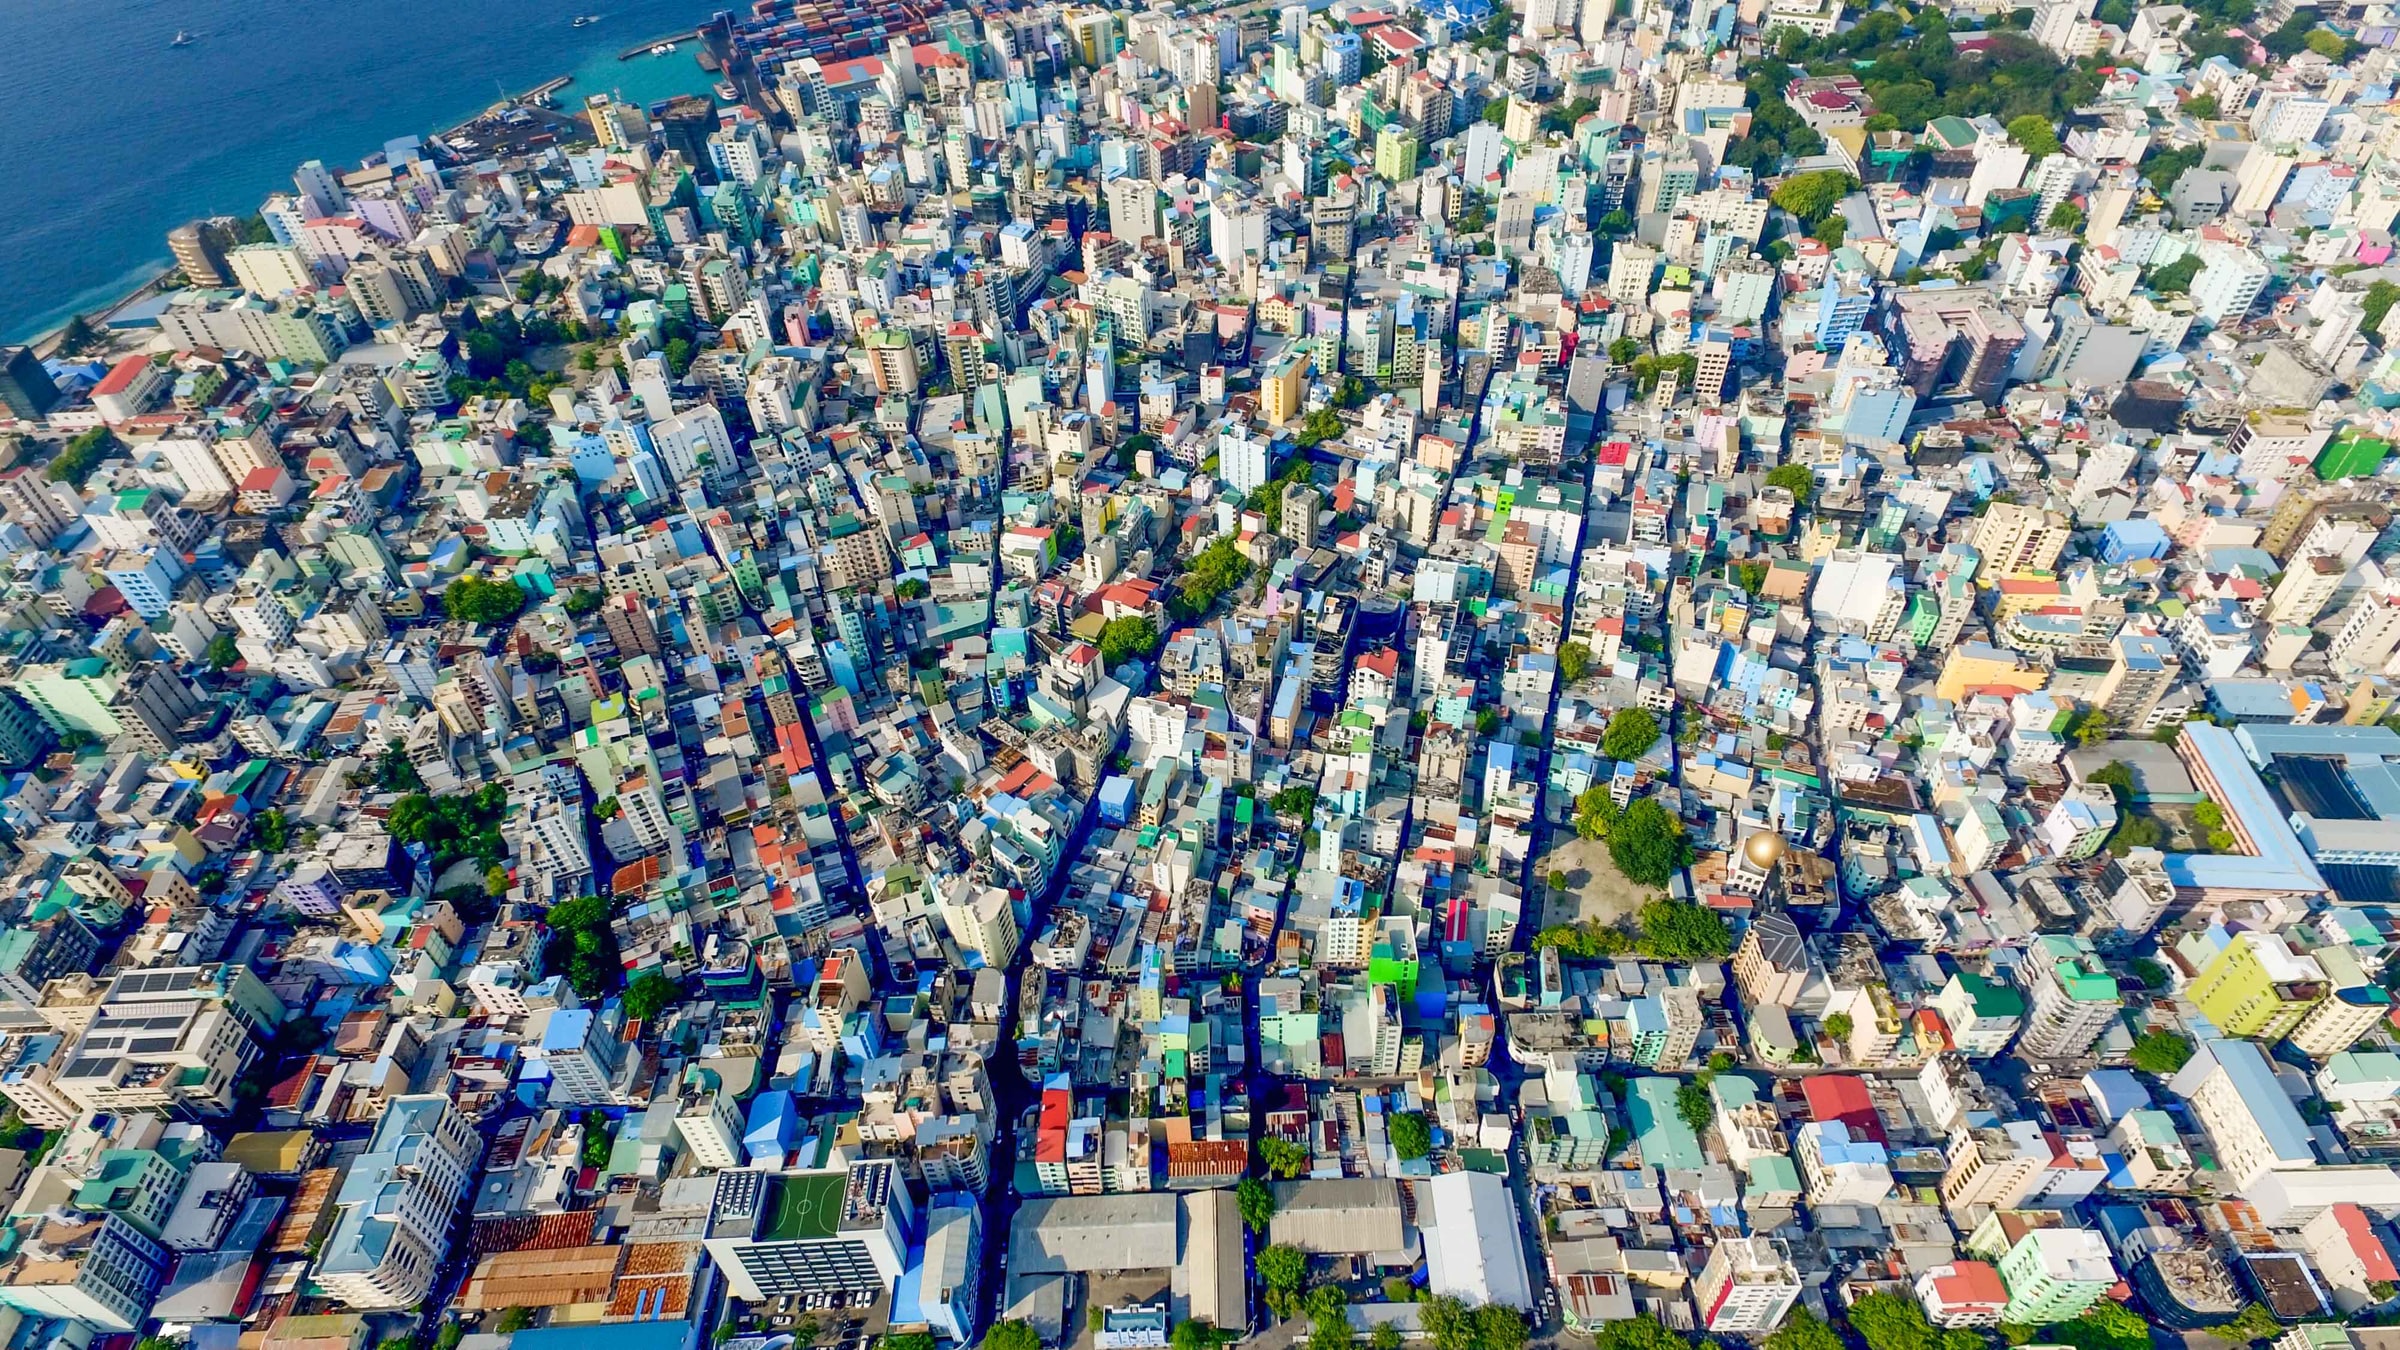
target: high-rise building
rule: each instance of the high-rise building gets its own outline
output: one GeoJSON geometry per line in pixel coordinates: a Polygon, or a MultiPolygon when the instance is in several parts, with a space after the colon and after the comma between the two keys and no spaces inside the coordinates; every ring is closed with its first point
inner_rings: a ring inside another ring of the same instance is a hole
{"type": "Polygon", "coordinates": [[[40,360],[26,346],[0,347],[0,407],[18,420],[33,421],[41,420],[60,399],[59,391],[40,360]]]}
{"type": "Polygon", "coordinates": [[[192,221],[177,227],[168,233],[167,242],[181,272],[195,286],[222,287],[228,284],[230,277],[224,257],[212,226],[203,221],[192,221]]]}
{"type": "Polygon", "coordinates": [[[2097,1232],[2078,1228],[2038,1228],[2021,1236],[1997,1264],[2009,1297],[2000,1319],[2005,1323],[2030,1326],[2051,1325],[2074,1318],[2092,1306],[2118,1279],[2106,1242],[2097,1232]]]}
{"type": "Polygon", "coordinates": [[[1710,1332],[1758,1335],[1775,1330],[1796,1301],[1801,1289],[1798,1272],[1782,1242],[1769,1236],[1723,1239],[1711,1251],[1694,1287],[1703,1327],[1710,1332]]]}
{"type": "Polygon", "coordinates": [[[364,1154],[354,1160],[337,1200],[337,1217],[320,1250],[312,1278],[327,1295],[355,1309],[413,1308],[424,1301],[447,1255],[452,1222],[475,1171],[483,1144],[469,1119],[443,1094],[395,1096],[377,1122],[364,1154]]]}
{"type": "Polygon", "coordinates": [[[1971,543],[1982,560],[1982,576],[1990,580],[2018,573],[2052,571],[2071,537],[2072,523],[2061,513],[2042,507],[1995,501],[1977,524],[1971,543]]]}
{"type": "Polygon", "coordinates": [[[2288,1035],[2329,991],[2324,971],[2311,956],[2294,952],[2284,938],[2272,933],[2213,929],[2189,937],[2178,952],[2206,952],[2186,994],[2218,1030],[2228,1035],[2276,1042],[2288,1035]]]}
{"type": "Polygon", "coordinates": [[[719,1171],[705,1245],[726,1277],[735,1297],[752,1302],[788,1297],[804,1300],[842,1296],[888,1296],[905,1268],[914,1213],[907,1186],[892,1159],[856,1161],[847,1170],[774,1174],[751,1170],[719,1171]]]}
{"type": "Polygon", "coordinates": [[[2090,941],[2079,937],[2044,935],[2032,944],[2020,969],[2032,1005],[2020,1045],[2032,1055],[2067,1057],[2083,1055],[2117,1018],[2124,1004],[2113,977],[2108,974],[2090,941]]]}
{"type": "Polygon", "coordinates": [[[2191,1112],[2215,1149],[2217,1166],[2230,1192],[2245,1192],[2271,1172],[2309,1170],[2319,1165],[2308,1127],[2281,1084],[2272,1065],[2258,1045],[2244,1040],[2210,1039],[2201,1042],[2183,1068],[2169,1082],[2170,1090],[2190,1104],[2191,1112]]]}

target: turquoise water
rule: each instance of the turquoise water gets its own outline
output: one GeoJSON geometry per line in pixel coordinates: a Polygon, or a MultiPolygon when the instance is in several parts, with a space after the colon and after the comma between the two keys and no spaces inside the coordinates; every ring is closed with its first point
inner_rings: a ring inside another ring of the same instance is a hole
{"type": "Polygon", "coordinates": [[[0,39],[11,53],[10,76],[0,87],[0,340],[21,340],[120,296],[166,264],[165,231],[196,215],[249,213],[271,192],[288,190],[292,168],[311,157],[346,167],[395,137],[442,131],[501,98],[571,72],[578,82],[563,98],[610,88],[637,102],[709,88],[689,42],[671,56],[617,62],[616,52],[704,22],[723,0],[406,0],[130,0],[0,0],[0,39]],[[599,12],[602,22],[574,30],[573,15],[599,12]],[[178,29],[195,35],[193,46],[169,47],[178,29]]]}

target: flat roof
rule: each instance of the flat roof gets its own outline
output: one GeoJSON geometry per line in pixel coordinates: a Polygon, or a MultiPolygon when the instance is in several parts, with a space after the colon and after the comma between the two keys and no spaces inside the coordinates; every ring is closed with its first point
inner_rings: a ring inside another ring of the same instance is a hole
{"type": "Polygon", "coordinates": [[[2186,723],[2180,737],[2214,783],[2214,797],[2230,819],[2238,821],[2258,851],[2256,855],[2168,854],[2163,861],[2167,877],[2179,888],[2321,893],[2327,889],[2323,878],[2245,754],[2234,733],[2207,723],[2186,723]]]}

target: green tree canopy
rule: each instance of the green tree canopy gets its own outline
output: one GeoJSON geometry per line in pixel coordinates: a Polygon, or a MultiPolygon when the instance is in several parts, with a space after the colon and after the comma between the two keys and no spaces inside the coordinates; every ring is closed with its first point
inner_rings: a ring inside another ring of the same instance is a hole
{"type": "Polygon", "coordinates": [[[1813,226],[1826,219],[1847,195],[1858,188],[1858,181],[1847,172],[1836,169],[1824,169],[1798,174],[1784,180],[1771,194],[1771,203],[1813,226]]]}
{"type": "Polygon", "coordinates": [[[1841,1337],[1822,1321],[1804,1308],[1794,1308],[1775,1332],[1763,1341],[1763,1350],[1845,1350],[1841,1337]]]}
{"type": "Polygon", "coordinates": [[[1236,1187],[1237,1206],[1245,1223],[1254,1234],[1264,1234],[1276,1210],[1276,1204],[1272,1190],[1263,1182],[1256,1178],[1244,1177],[1236,1187]]]}
{"type": "Polygon", "coordinates": [[[1603,754],[1612,760],[1629,761],[1638,759],[1656,743],[1660,735],[1660,727],[1654,715],[1641,707],[1626,707],[1613,713],[1604,732],[1601,747],[1603,754]]]}
{"type": "Polygon", "coordinates": [[[1145,657],[1156,647],[1159,637],[1155,624],[1147,616],[1123,616],[1109,621],[1102,629],[1100,647],[1104,666],[1112,668],[1137,657],[1145,657]]]}
{"type": "Polygon", "coordinates": [[[682,989],[678,982],[657,970],[648,970],[635,977],[622,995],[624,1012],[627,1017],[649,1024],[668,1007],[682,1000],[682,989]]]}
{"type": "Polygon", "coordinates": [[[2009,138],[2036,160],[2059,152],[2062,147],[2054,127],[2048,119],[2038,114],[2029,113],[2011,119],[2005,124],[2009,138]]]}
{"type": "MultiPolygon", "coordinates": [[[[1698,903],[1660,899],[1644,905],[1639,913],[1644,953],[1661,961],[1701,962],[1719,960],[1729,955],[1733,949],[1731,933],[1723,918],[1712,909],[1698,903]]],[[[1633,812],[1628,811],[1627,828],[1631,825],[1633,812]]],[[[1612,849],[1618,835],[1611,835],[1612,849]]],[[[1675,838],[1680,845],[1680,832],[1675,838]]]]}
{"type": "Polygon", "coordinates": [[[2193,1042],[2188,1038],[2174,1032],[2160,1030],[2148,1032],[2137,1038],[2130,1053],[2130,1060],[2135,1068],[2161,1076],[2169,1076],[2181,1070],[2195,1052],[2193,1042]]]}
{"type": "Polygon", "coordinates": [[[1432,1142],[1430,1124],[1422,1112],[1403,1112],[1392,1116],[1388,1126],[1389,1138],[1394,1151],[1403,1161],[1425,1158],[1430,1151],[1432,1142]]]}
{"type": "Polygon", "coordinates": [[[229,668],[241,660],[237,641],[231,634],[220,634],[209,642],[203,653],[204,663],[211,672],[220,672],[229,668]]]}
{"type": "Polygon", "coordinates": [[[1764,482],[1769,486],[1779,487],[1791,493],[1798,504],[1807,505],[1815,486],[1815,474],[1808,466],[1794,463],[1777,465],[1766,474],[1764,482]]]}
{"type": "Polygon", "coordinates": [[[1686,1080],[1677,1088],[1676,1105],[1678,1117],[1697,1134],[1704,1134],[1715,1119],[1715,1102],[1707,1087],[1698,1081],[1686,1080]]]}
{"type": "Polygon", "coordinates": [[[1915,1300],[1892,1293],[1874,1293],[1859,1299],[1848,1310],[1848,1323],[1870,1350],[1939,1350],[1938,1333],[1915,1300]]]}
{"type": "Polygon", "coordinates": [[[1596,657],[1590,647],[1579,641],[1570,641],[1561,645],[1557,653],[1558,674],[1564,682],[1571,685],[1579,681],[1590,672],[1596,657]]]}
{"type": "MultiPolygon", "coordinates": [[[[1039,1332],[1027,1321],[1020,1319],[1009,1319],[994,1324],[986,1333],[982,1343],[984,1350],[1043,1350],[1039,1332]]],[[[1191,1350],[1179,1341],[1177,1350],[1191,1350]]],[[[1205,1327],[1205,1322],[1195,1324],[1205,1327]]]]}
{"type": "Polygon", "coordinates": [[[1268,1135],[1260,1140],[1256,1153],[1262,1170],[1267,1176],[1278,1179],[1295,1179],[1307,1172],[1311,1165],[1307,1150],[1278,1136],[1268,1135]]]}
{"type": "Polygon", "coordinates": [[[1610,856],[1622,874],[1639,885],[1664,886],[1688,861],[1690,850],[1681,821],[1652,796],[1635,800],[1607,836],[1610,856]]]}
{"type": "Polygon", "coordinates": [[[496,582],[467,574],[451,582],[442,593],[443,612],[450,618],[482,624],[502,624],[514,619],[523,610],[527,597],[523,589],[511,582],[496,582]]]}
{"type": "Polygon", "coordinates": [[[1575,800],[1574,827],[1580,838],[1596,841],[1606,839],[1623,814],[1606,786],[1597,784],[1581,792],[1575,800]]]}

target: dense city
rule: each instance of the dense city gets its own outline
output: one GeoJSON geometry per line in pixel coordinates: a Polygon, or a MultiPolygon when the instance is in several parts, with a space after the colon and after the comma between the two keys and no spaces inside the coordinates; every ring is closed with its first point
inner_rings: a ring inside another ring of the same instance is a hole
{"type": "Polygon", "coordinates": [[[173,272],[0,362],[0,1350],[1399,1350],[2150,1350],[2400,1350],[2400,462],[2400,10],[2388,3],[1798,0],[1342,0],[1204,7],[762,0],[690,32],[716,87],[644,105],[548,86],[172,231],[173,272]]]}

